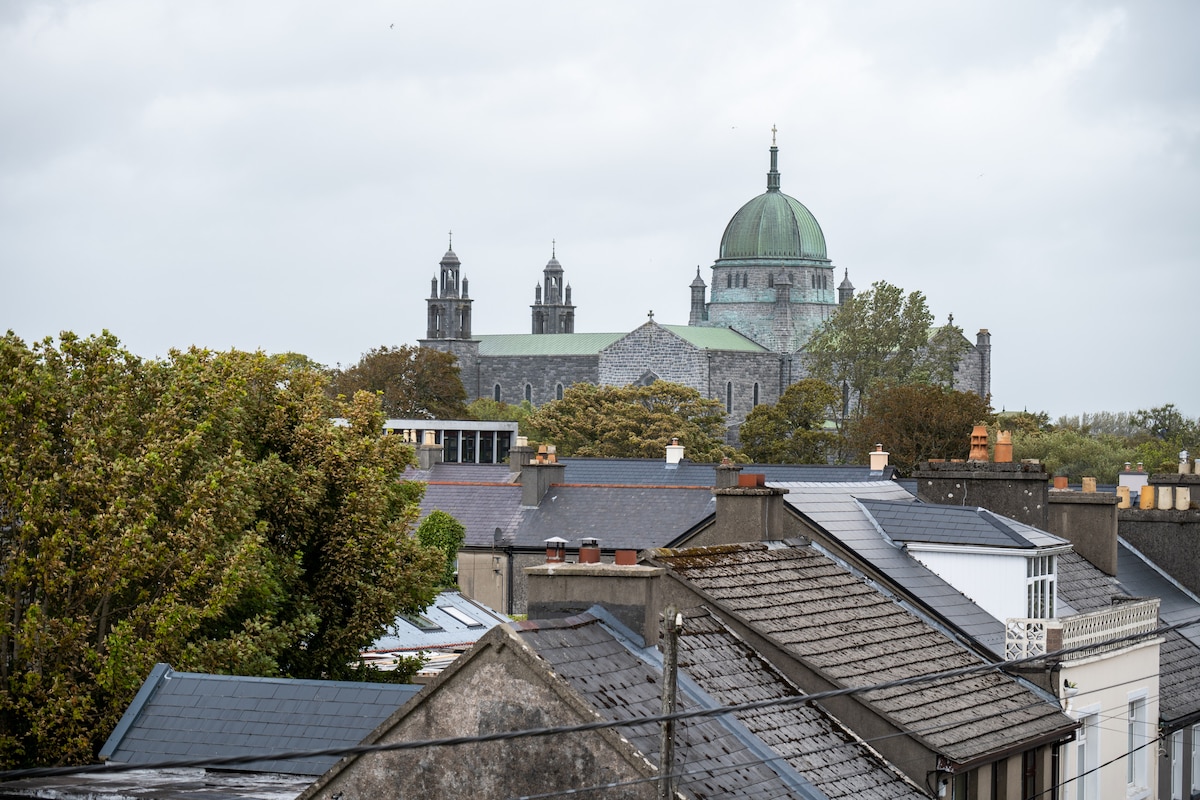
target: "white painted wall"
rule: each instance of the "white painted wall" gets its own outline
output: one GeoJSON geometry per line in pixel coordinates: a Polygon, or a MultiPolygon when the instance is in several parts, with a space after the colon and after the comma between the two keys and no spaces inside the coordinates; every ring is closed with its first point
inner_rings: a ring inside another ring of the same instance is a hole
{"type": "Polygon", "coordinates": [[[910,545],[908,552],[998,620],[1027,617],[1026,570],[1026,558],[1019,554],[983,554],[972,552],[936,552],[919,550],[910,545]]]}

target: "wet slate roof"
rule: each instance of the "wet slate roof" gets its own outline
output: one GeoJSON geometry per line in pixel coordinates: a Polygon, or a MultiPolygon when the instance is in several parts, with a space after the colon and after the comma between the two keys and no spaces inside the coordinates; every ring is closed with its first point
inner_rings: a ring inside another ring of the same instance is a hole
{"type": "MultiPolygon", "coordinates": [[[[697,798],[848,798],[860,796],[865,800],[922,797],[921,793],[874,753],[822,713],[810,708],[799,707],[783,710],[773,709],[727,717],[707,717],[681,722],[677,730],[676,762],[681,773],[680,790],[697,798]]],[[[660,713],[662,662],[657,649],[644,647],[600,609],[562,621],[515,623],[518,635],[606,719],[630,719],[660,713]]],[[[727,630],[711,620],[689,619],[680,642],[679,708],[715,707],[736,698],[795,696],[796,690],[727,630]]],[[[650,761],[658,761],[659,725],[651,723],[619,730],[650,761]]]]}
{"type": "MultiPolygon", "coordinates": [[[[981,659],[811,547],[769,547],[758,543],[677,551],[656,551],[651,563],[665,566],[718,603],[721,613],[730,613],[804,663],[816,668],[840,686],[862,686],[982,663],[981,659]]],[[[860,696],[939,753],[960,764],[990,756],[1014,746],[1065,735],[1076,727],[1050,696],[1015,678],[994,671],[892,689],[867,692],[860,696]]]]}
{"type": "MultiPolygon", "coordinates": [[[[787,758],[787,763],[830,800],[885,800],[926,797],[923,792],[859,738],[815,705],[798,705],[737,713],[736,718],[754,735],[770,745],[772,750],[787,758]]],[[[717,703],[727,705],[801,695],[801,690],[707,610],[688,616],[680,641],[680,665],[682,671],[717,703]]]]}
{"type": "MultiPolygon", "coordinates": [[[[157,664],[101,750],[100,758],[115,762],[137,764],[206,757],[276,754],[355,745],[422,688],[412,685],[262,678],[174,672],[167,664],[157,664]]],[[[317,776],[323,773],[339,759],[334,756],[314,756],[289,760],[266,760],[224,769],[246,772],[268,772],[317,776]]]]}
{"type": "Polygon", "coordinates": [[[1014,520],[999,516],[983,508],[914,503],[906,498],[900,501],[872,500],[863,498],[860,502],[881,529],[894,541],[990,547],[1031,549],[1066,545],[1066,540],[1014,520]]]}
{"type": "MultiPolygon", "coordinates": [[[[916,506],[916,499],[898,484],[889,481],[838,484],[794,483],[771,484],[789,489],[785,501],[824,531],[833,540],[865,561],[939,615],[987,648],[998,658],[1003,656],[1005,630],[1003,624],[898,546],[886,540],[867,511],[866,504],[877,501],[890,501],[890,505],[916,506]]],[[[936,506],[920,506],[924,508],[940,508],[936,506]]]]}

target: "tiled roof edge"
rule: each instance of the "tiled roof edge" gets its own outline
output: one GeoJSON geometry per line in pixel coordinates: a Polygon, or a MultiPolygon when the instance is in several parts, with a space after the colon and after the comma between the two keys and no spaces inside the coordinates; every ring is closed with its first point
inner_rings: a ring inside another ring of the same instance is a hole
{"type": "Polygon", "coordinates": [[[103,761],[108,760],[120,745],[123,739],[135,722],[163,681],[175,673],[167,663],[159,662],[154,667],[99,752],[99,758],[103,761]]]}

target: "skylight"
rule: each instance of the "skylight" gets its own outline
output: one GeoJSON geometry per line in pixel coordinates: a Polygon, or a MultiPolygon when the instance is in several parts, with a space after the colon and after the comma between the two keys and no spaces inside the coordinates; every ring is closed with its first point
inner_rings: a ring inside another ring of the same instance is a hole
{"type": "Polygon", "coordinates": [[[461,610],[455,607],[446,605],[448,606],[439,606],[439,609],[470,628],[479,628],[484,627],[484,625],[461,610]]]}

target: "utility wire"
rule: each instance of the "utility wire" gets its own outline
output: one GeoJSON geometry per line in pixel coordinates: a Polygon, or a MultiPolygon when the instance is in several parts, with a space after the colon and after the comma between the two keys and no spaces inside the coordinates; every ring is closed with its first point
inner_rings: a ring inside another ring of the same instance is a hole
{"type": "Polygon", "coordinates": [[[831,698],[887,690],[993,671],[1004,671],[1017,666],[1155,637],[1167,632],[1200,623],[1200,619],[1193,619],[1158,628],[1149,632],[1130,634],[1096,644],[1082,645],[1010,661],[986,662],[944,671],[908,677],[866,686],[845,687],[816,693],[754,701],[733,705],[691,709],[667,715],[655,715],[619,720],[600,720],[573,725],[414,741],[386,743],[267,754],[215,757],[157,762],[146,764],[107,764],[64,767],[44,767],[0,772],[0,783],[21,779],[156,769],[241,766],[271,760],[285,760],[325,756],[354,756],[377,752],[389,752],[536,737],[552,736],[655,723],[667,720],[682,720],[792,705],[802,705],[831,698]]]}

